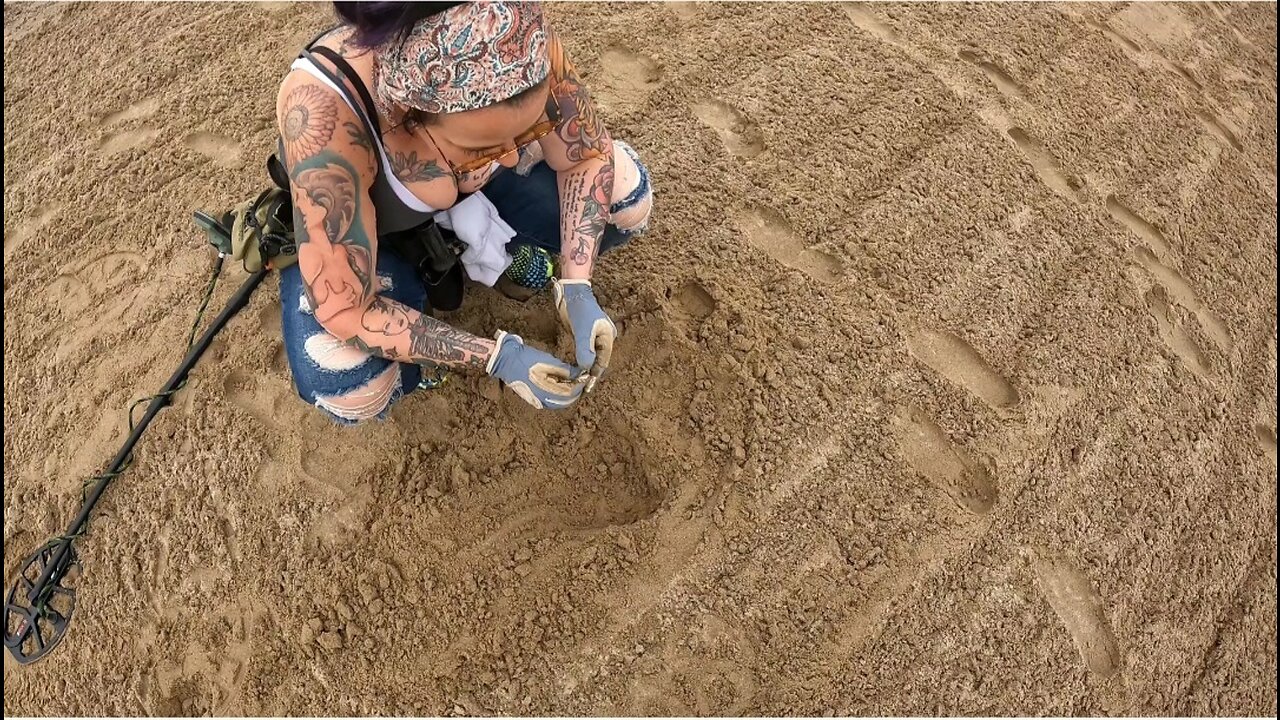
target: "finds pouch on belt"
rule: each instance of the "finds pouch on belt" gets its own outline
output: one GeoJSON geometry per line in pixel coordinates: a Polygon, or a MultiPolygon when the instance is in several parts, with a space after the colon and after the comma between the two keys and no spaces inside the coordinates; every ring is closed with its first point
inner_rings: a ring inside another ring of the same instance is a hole
{"type": "Polygon", "coordinates": [[[279,270],[297,263],[297,249],[293,229],[293,212],[289,191],[275,187],[263,191],[254,199],[241,204],[231,211],[230,226],[231,233],[232,257],[242,262],[247,271],[253,272],[268,264],[274,269],[279,270]]]}
{"type": "Polygon", "coordinates": [[[297,246],[293,229],[293,212],[287,177],[274,154],[268,161],[268,170],[274,185],[217,218],[202,212],[195,212],[195,221],[208,235],[210,243],[221,253],[241,262],[247,271],[254,272],[266,266],[279,270],[297,263],[297,246]]]}

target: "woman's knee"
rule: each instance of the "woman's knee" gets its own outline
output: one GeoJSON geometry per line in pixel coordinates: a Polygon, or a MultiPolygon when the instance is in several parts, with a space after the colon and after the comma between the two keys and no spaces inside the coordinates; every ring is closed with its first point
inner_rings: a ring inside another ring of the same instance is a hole
{"type": "MultiPolygon", "coordinates": [[[[542,152],[538,146],[532,145],[522,151],[521,159],[513,173],[502,173],[485,188],[485,193],[518,234],[512,245],[536,245],[555,255],[560,251],[561,237],[559,195],[556,172],[543,162],[542,152]]],[[[649,172],[632,147],[620,140],[614,140],[614,179],[610,210],[610,221],[600,251],[605,252],[644,232],[647,228],[651,216],[653,191],[649,172]]]]}
{"type": "Polygon", "coordinates": [[[353,424],[384,418],[392,405],[404,395],[401,363],[388,362],[385,368],[367,381],[349,389],[331,393],[315,393],[312,402],[318,408],[340,423],[353,424]]]}
{"type": "Polygon", "coordinates": [[[406,365],[381,358],[343,341],[321,329],[316,329],[302,337],[286,337],[286,350],[297,393],[306,402],[313,405],[339,423],[350,424],[385,418],[392,405],[406,394],[406,385],[417,380],[406,376],[406,365]]]}
{"type": "Polygon", "coordinates": [[[627,239],[643,232],[647,229],[652,210],[653,192],[649,170],[640,160],[637,153],[627,144],[619,140],[614,140],[614,156],[615,172],[613,201],[610,208],[611,224],[627,239]]]}
{"type": "Polygon", "coordinates": [[[301,292],[300,279],[289,276],[291,268],[282,273],[281,290],[284,316],[282,326],[286,354],[297,393],[306,402],[315,406],[340,424],[352,424],[385,417],[390,407],[417,384],[416,368],[375,356],[370,352],[347,343],[326,331],[314,318],[305,294],[301,292]]]}

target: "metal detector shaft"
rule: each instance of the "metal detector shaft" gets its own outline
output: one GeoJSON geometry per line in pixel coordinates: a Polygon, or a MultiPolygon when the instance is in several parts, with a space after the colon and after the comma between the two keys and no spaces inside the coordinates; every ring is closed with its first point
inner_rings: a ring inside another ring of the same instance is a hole
{"type": "Polygon", "coordinates": [[[246,306],[251,295],[271,270],[265,266],[248,277],[204,333],[193,345],[180,365],[157,395],[148,405],[144,415],[128,437],[99,482],[92,489],[81,509],[66,531],[51,562],[48,563],[28,594],[28,600],[34,603],[40,598],[46,586],[70,550],[73,539],[80,534],[96,504],[114,477],[126,463],[133,449],[157,413],[170,402],[170,393],[182,384],[191,370],[207,350],[215,337],[236,314],[246,306]]]}

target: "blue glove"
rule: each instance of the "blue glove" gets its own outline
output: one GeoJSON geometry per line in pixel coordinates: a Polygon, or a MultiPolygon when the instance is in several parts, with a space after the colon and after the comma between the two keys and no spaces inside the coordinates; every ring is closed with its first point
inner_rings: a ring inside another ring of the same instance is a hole
{"type": "Polygon", "coordinates": [[[538,349],[527,346],[519,336],[501,331],[496,334],[497,345],[486,367],[486,372],[506,384],[521,398],[537,409],[561,409],[572,405],[581,395],[585,385],[577,379],[581,372],[538,349]]]}
{"type": "Polygon", "coordinates": [[[554,301],[562,321],[571,331],[575,340],[576,361],[579,368],[588,372],[585,391],[590,392],[598,379],[602,377],[610,361],[614,341],[618,333],[615,325],[601,308],[594,296],[590,280],[565,280],[555,279],[553,283],[554,301]]]}

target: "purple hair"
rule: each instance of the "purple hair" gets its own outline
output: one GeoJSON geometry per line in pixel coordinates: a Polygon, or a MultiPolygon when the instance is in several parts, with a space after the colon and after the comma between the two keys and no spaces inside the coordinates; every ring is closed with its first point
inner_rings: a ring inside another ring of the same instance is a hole
{"type": "Polygon", "coordinates": [[[412,2],[356,1],[333,1],[335,12],[343,22],[355,28],[354,41],[364,48],[376,48],[404,38],[414,25],[426,18],[463,3],[459,2],[412,2]]]}

